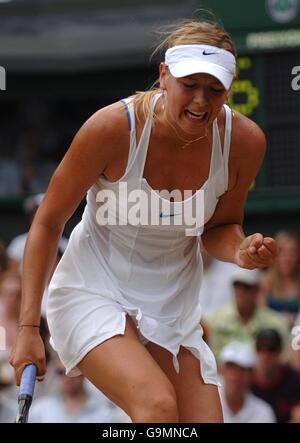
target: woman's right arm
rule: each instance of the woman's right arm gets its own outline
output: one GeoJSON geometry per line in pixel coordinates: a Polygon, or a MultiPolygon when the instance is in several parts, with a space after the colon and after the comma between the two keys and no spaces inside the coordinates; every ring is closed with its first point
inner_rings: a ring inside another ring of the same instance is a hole
{"type": "Polygon", "coordinates": [[[19,334],[12,353],[10,361],[15,369],[17,385],[19,384],[20,374],[24,366],[29,363],[36,363],[38,370],[37,375],[41,377],[46,373],[43,343],[39,334],[39,328],[33,325],[39,325],[40,319],[41,299],[56,258],[59,240],[66,222],[72,215],[82,200],[87,191],[113,160],[114,145],[118,143],[124,118],[115,104],[97,112],[84,124],[75,137],[68,151],[52,177],[48,189],[32,223],[26,244],[23,263],[22,280],[22,298],[20,316],[19,334]]]}

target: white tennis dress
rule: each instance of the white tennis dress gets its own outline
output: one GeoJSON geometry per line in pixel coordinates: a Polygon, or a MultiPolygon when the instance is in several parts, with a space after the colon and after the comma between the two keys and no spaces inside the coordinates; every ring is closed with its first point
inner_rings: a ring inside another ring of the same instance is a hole
{"type": "MultiPolygon", "coordinates": [[[[159,205],[167,202],[147,182],[143,174],[152,123],[152,114],[147,118],[138,145],[136,145],[133,103],[128,99],[124,104],[127,109],[130,131],[130,146],[127,168],[122,178],[115,182],[109,182],[102,175],[88,191],[86,205],[82,219],[72,232],[68,246],[50,282],[47,315],[53,344],[66,368],[66,373],[72,376],[81,373],[76,366],[89,351],[110,337],[124,333],[127,314],[131,316],[137,327],[142,344],[151,341],[166,349],[172,354],[175,371],[180,371],[177,356],[181,345],[186,348],[200,361],[200,373],[205,383],[218,384],[215,358],[202,337],[203,331],[200,325],[201,309],[198,299],[202,276],[202,261],[199,249],[198,237],[203,231],[203,224],[192,227],[190,221],[176,224],[179,215],[186,205],[191,205],[203,195],[204,208],[202,216],[205,223],[212,217],[220,196],[228,189],[228,162],[231,133],[231,110],[225,105],[226,121],[223,154],[216,119],[213,123],[213,138],[209,177],[201,188],[190,197],[170,204],[169,212],[159,210],[159,225],[147,225],[141,221],[128,223],[104,224],[105,215],[102,210],[105,206],[102,200],[103,192],[117,197],[106,204],[113,216],[124,217],[125,199],[120,188],[120,183],[127,187],[128,192],[140,192],[159,205]]],[[[137,201],[129,203],[128,211],[136,209],[137,201]]],[[[156,94],[152,103],[153,109],[160,95],[156,94]]]]}

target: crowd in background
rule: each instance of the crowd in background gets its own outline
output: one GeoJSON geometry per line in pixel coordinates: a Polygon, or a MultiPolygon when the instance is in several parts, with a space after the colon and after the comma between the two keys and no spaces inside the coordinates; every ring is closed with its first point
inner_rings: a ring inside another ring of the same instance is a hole
{"type": "Polygon", "coordinates": [[[70,100],[57,100],[56,98],[46,100],[32,99],[20,100],[10,100],[4,103],[0,111],[1,126],[0,141],[1,148],[0,157],[0,197],[25,195],[44,192],[55,168],[62,158],[76,131],[86,119],[103,104],[98,100],[81,100],[77,98],[74,102],[70,100]]]}
{"type": "MultiPolygon", "coordinates": [[[[276,236],[279,248],[279,254],[273,266],[263,270],[246,270],[229,263],[221,262],[209,256],[201,244],[203,260],[204,276],[199,299],[203,318],[201,322],[205,338],[216,356],[220,378],[220,391],[225,421],[234,423],[245,422],[300,422],[300,240],[296,233],[280,231],[276,236]]],[[[30,422],[130,422],[129,417],[81,376],[72,378],[65,375],[64,369],[55,352],[49,345],[49,334],[46,318],[47,288],[42,300],[42,318],[40,331],[46,346],[48,372],[43,382],[37,384],[34,403],[31,409],[30,422]]],[[[9,355],[17,333],[21,294],[21,267],[27,232],[14,237],[6,247],[0,241],[0,422],[11,422],[15,415],[17,392],[14,382],[13,370],[9,364],[9,355]]],[[[44,194],[37,194],[26,199],[24,207],[29,225],[44,194]]],[[[63,237],[59,245],[56,264],[60,260],[68,241],[63,237]]]]}
{"type": "Polygon", "coordinates": [[[208,256],[203,249],[204,267],[204,280],[200,295],[200,302],[203,307],[203,324],[206,338],[216,357],[222,382],[221,393],[225,422],[300,422],[300,313],[299,309],[300,295],[300,241],[297,234],[283,231],[276,234],[279,250],[278,257],[272,267],[262,270],[244,270],[232,264],[220,262],[208,256]]]}

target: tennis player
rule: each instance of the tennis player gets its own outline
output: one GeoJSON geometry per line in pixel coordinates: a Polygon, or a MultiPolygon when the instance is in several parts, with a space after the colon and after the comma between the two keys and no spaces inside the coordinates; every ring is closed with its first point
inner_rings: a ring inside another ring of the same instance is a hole
{"type": "Polygon", "coordinates": [[[231,37],[217,25],[201,21],[188,21],[175,28],[164,41],[165,59],[160,63],[158,87],[135,95],[98,111],[80,129],[53,177],[31,227],[25,253],[22,304],[19,334],[11,360],[16,372],[17,384],[24,364],[36,362],[39,377],[45,374],[44,350],[39,333],[40,305],[45,283],[55,260],[59,240],[65,225],[87,192],[87,202],[81,222],[73,230],[68,247],[54,274],[49,288],[48,319],[53,345],[71,377],[82,373],[136,422],[219,422],[223,420],[218,391],[216,364],[213,354],[204,341],[199,323],[201,315],[198,298],[202,275],[202,264],[198,242],[200,234],[208,253],[221,260],[235,263],[244,268],[253,269],[271,265],[276,254],[276,241],[259,233],[245,237],[242,229],[243,209],[248,190],[259,169],[265,150],[265,138],[261,129],[245,116],[231,110],[225,103],[236,74],[236,52],[231,37]],[[179,218],[197,202],[198,215],[194,226],[189,216],[179,218]],[[161,192],[176,192],[177,198],[164,198],[161,192]],[[145,223],[145,208],[151,216],[151,223],[145,223]],[[145,201],[154,203],[149,209],[145,201]],[[143,212],[143,220],[137,218],[143,212]]]}

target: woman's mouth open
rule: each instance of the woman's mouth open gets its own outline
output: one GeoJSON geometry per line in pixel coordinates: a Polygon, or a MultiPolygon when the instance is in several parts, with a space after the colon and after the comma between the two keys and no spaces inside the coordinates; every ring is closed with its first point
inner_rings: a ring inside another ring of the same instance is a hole
{"type": "Polygon", "coordinates": [[[206,118],[208,114],[208,112],[198,112],[189,110],[185,110],[185,115],[191,120],[199,122],[203,122],[206,118]]]}

